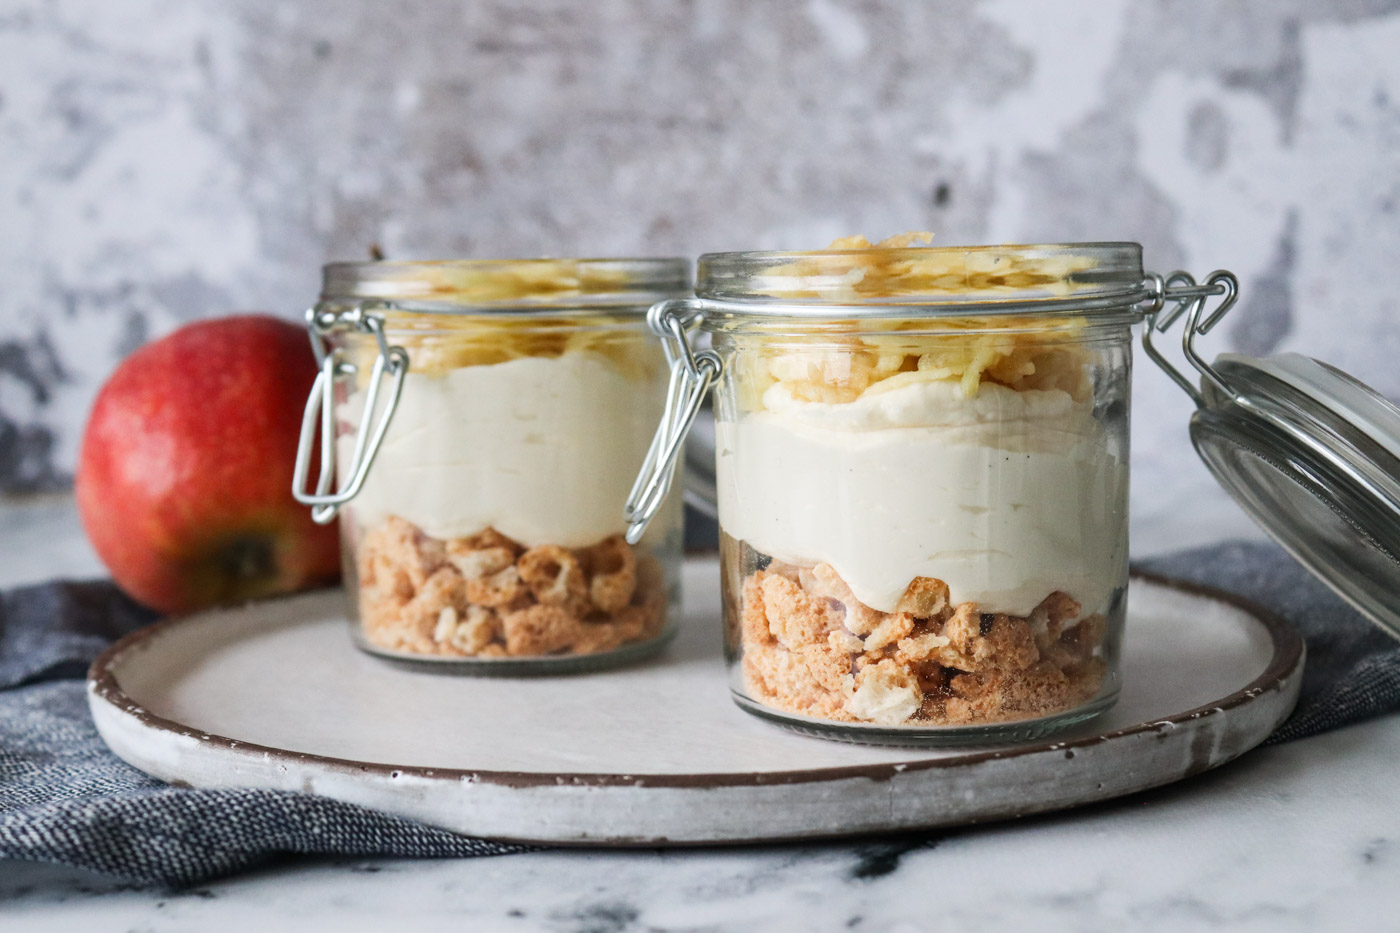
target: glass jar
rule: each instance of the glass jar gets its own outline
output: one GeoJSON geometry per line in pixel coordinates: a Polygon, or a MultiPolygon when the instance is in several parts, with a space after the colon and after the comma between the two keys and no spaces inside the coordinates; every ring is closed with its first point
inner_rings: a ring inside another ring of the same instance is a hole
{"type": "MultiPolygon", "coordinates": [[[[749,712],[820,735],[864,741],[947,742],[1029,738],[1089,717],[1112,705],[1120,689],[1118,662],[1126,602],[1131,326],[1152,294],[1136,243],[942,249],[904,247],[806,252],[710,254],[700,259],[697,298],[653,308],[653,325],[671,344],[684,385],[678,394],[681,416],[715,382],[716,466],[726,653],[734,699],[749,712]],[[714,348],[699,354],[688,347],[686,331],[699,324],[714,348]]],[[[645,508],[636,508],[633,532],[645,526],[645,508]]]]}
{"type": "Polygon", "coordinates": [[[657,300],[689,292],[689,263],[682,259],[352,262],[325,267],[322,297],[307,319],[323,370],[308,402],[297,464],[296,494],[323,523],[339,514],[354,639],[363,650],[394,659],[432,662],[473,673],[561,672],[633,660],[657,650],[669,636],[679,602],[680,501],[666,502],[657,525],[641,541],[624,541],[623,502],[646,453],[646,437],[662,412],[667,361],[647,332],[644,311],[657,300]],[[322,438],[319,479],[308,489],[311,453],[318,427],[322,438]]]}

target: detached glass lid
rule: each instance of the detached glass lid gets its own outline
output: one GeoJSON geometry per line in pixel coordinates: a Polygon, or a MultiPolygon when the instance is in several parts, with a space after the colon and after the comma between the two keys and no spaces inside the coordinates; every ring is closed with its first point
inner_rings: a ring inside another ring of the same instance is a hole
{"type": "Polygon", "coordinates": [[[1234,305],[1239,285],[1229,272],[1214,272],[1202,286],[1180,271],[1157,283],[1155,307],[1149,310],[1143,333],[1144,350],[1197,402],[1189,429],[1195,448],[1219,482],[1269,535],[1343,598],[1391,634],[1400,637],[1400,408],[1358,381],[1324,363],[1293,353],[1262,359],[1227,353],[1208,364],[1194,346],[1198,336],[1209,332],[1234,305]],[[1185,316],[1182,344],[1185,358],[1200,374],[1199,389],[1160,353],[1152,338],[1185,316]],[[1206,313],[1207,302],[1219,298],[1215,308],[1206,313]]]}

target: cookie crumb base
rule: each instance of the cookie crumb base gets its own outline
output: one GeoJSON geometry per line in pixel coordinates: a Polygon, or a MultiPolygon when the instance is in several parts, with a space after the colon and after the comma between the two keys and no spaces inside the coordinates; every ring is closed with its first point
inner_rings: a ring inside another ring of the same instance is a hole
{"type": "Polygon", "coordinates": [[[586,548],[570,549],[548,544],[527,548],[491,528],[470,537],[441,540],[403,519],[392,515],[367,532],[356,550],[360,633],[367,648],[399,656],[439,659],[499,660],[572,657],[604,654],[657,639],[665,627],[666,589],[660,562],[650,555],[639,554],[617,535],[586,548]]]}
{"type": "Polygon", "coordinates": [[[745,577],[739,602],[742,687],[753,704],[819,721],[904,730],[921,727],[973,727],[1040,720],[1077,721],[1105,707],[1111,698],[1091,704],[1101,693],[1108,670],[1101,651],[1108,627],[1103,615],[1081,616],[1081,605],[1062,592],[1051,593],[1026,617],[981,612],[977,603],[948,604],[946,583],[926,577],[913,581],[895,613],[882,613],[859,602],[829,564],[797,568],[774,561],[745,577]]]}

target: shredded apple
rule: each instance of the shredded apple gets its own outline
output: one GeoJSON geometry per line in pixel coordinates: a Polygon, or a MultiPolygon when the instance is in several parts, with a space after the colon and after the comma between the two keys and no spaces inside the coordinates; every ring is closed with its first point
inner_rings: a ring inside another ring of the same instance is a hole
{"type": "MultiPolygon", "coordinates": [[[[403,276],[384,297],[409,308],[423,303],[457,305],[470,310],[454,313],[394,309],[382,312],[392,342],[408,351],[411,372],[439,376],[463,367],[491,365],[527,357],[557,358],[565,353],[587,351],[606,356],[626,378],[642,382],[655,376],[660,357],[653,343],[620,326],[631,324],[640,327],[640,316],[601,309],[568,316],[532,309],[534,305],[578,299],[581,308],[601,295],[617,294],[629,287],[628,273],[571,259],[480,262],[416,262],[403,264],[403,276]]],[[[365,382],[378,349],[376,341],[366,334],[346,337],[346,350],[357,367],[360,383],[365,382]]]]}
{"type": "MultiPolygon", "coordinates": [[[[920,381],[958,381],[965,396],[973,397],[987,380],[1016,390],[1059,389],[1082,401],[1091,393],[1083,352],[1073,345],[1085,322],[1081,317],[1017,315],[948,316],[945,312],[915,319],[877,318],[826,321],[799,340],[767,339],[749,370],[735,374],[746,397],[758,398],[774,384],[780,384],[797,400],[831,403],[851,402],[863,394],[920,381]]],[[[997,294],[1037,289],[1053,295],[1069,293],[1071,276],[1094,265],[1090,257],[1024,256],[1025,251],[989,247],[934,249],[927,246],[934,234],[916,230],[873,243],[861,235],[836,239],[825,251],[805,255],[765,270],[764,293],[791,300],[814,299],[860,304],[882,299],[939,300],[995,298],[997,294]]]]}

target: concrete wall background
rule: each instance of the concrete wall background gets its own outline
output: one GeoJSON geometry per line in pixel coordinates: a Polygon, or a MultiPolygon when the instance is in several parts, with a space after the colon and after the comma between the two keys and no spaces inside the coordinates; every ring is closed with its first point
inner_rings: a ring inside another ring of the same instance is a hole
{"type": "MultiPolygon", "coordinates": [[[[1400,38],[1397,0],[1178,0],[998,0],[930,3],[821,0],[543,3],[343,0],[339,1],[0,0],[0,490],[14,493],[66,486],[91,396],[124,353],[186,320],[242,308],[295,314],[313,298],[322,261],[360,257],[376,242],[393,258],[592,254],[692,254],[715,249],[814,247],[844,233],[936,229],[941,243],[1126,239],[1143,241],[1154,270],[1232,268],[1246,293],[1219,345],[1259,353],[1300,350],[1341,365],[1395,398],[1400,391],[1400,38]]],[[[1139,516],[1168,513],[1179,498],[1217,495],[1185,439],[1189,402],[1139,359],[1134,508],[1139,516]]]]}

